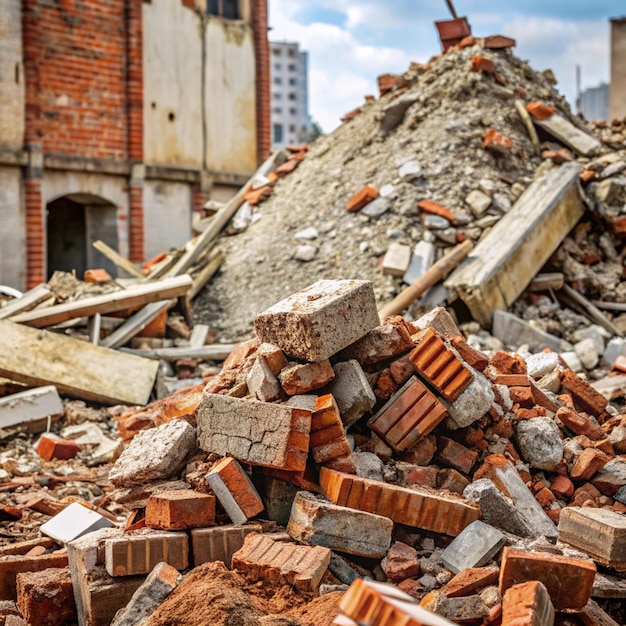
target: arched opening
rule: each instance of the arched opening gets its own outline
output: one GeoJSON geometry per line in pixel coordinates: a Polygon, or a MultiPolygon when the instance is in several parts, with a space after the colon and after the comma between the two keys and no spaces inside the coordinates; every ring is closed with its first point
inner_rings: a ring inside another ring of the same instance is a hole
{"type": "Polygon", "coordinates": [[[48,278],[57,270],[69,272],[75,271],[78,278],[82,279],[86,269],[101,267],[105,269],[113,276],[118,276],[115,265],[94,248],[91,243],[100,239],[116,250],[118,246],[117,227],[117,209],[113,203],[92,194],[69,194],[48,202],[46,207],[47,251],[47,266],[48,278]]]}

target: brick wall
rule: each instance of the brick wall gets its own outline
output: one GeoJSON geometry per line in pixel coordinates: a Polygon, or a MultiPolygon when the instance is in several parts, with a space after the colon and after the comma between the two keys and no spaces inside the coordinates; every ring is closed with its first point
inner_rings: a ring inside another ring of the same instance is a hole
{"type": "Polygon", "coordinates": [[[23,0],[23,21],[26,91],[26,140],[40,142],[45,153],[112,159],[127,159],[126,79],[125,0],[23,0]]]}
{"type": "Polygon", "coordinates": [[[270,83],[270,51],[268,37],[268,21],[267,0],[253,0],[252,11],[252,19],[254,35],[256,66],[257,126],[257,150],[259,163],[263,161],[269,156],[271,144],[270,83]]]}

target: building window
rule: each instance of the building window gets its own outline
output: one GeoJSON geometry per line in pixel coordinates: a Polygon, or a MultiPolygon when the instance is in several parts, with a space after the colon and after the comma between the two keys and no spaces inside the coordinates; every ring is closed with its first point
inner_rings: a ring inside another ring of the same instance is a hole
{"type": "Polygon", "coordinates": [[[212,15],[214,15],[228,19],[239,19],[238,0],[207,0],[207,12],[212,15]]]}
{"type": "Polygon", "coordinates": [[[289,100],[293,100],[293,101],[297,100],[297,94],[294,92],[290,92],[288,95],[289,100]]]}
{"type": "Polygon", "coordinates": [[[273,113],[278,115],[282,114],[282,108],[280,107],[274,107],[272,110],[273,113]]]}
{"type": "Polygon", "coordinates": [[[282,50],[279,48],[274,48],[272,51],[275,56],[282,56],[282,50]]]}
{"type": "Polygon", "coordinates": [[[295,133],[296,131],[296,126],[294,125],[290,125],[289,128],[289,132],[291,133],[295,133]]]}
{"type": "Polygon", "coordinates": [[[297,66],[294,64],[289,64],[288,66],[288,70],[291,71],[297,71],[297,66]]]}
{"type": "Polygon", "coordinates": [[[289,110],[290,114],[294,116],[297,115],[297,109],[295,108],[290,108],[289,110]]]}
{"type": "Polygon", "coordinates": [[[282,98],[282,94],[277,92],[274,92],[272,96],[274,100],[281,100],[282,98]]]}
{"type": "Polygon", "coordinates": [[[283,84],[282,83],[282,78],[278,77],[275,77],[273,80],[274,84],[279,85],[283,84]]]}
{"type": "Polygon", "coordinates": [[[289,81],[289,85],[294,86],[297,84],[297,79],[295,78],[290,78],[289,81]]]}
{"type": "Polygon", "coordinates": [[[292,58],[295,58],[296,54],[296,50],[294,48],[290,48],[289,50],[288,48],[288,56],[292,58]]]}
{"type": "Polygon", "coordinates": [[[283,128],[282,124],[274,124],[273,127],[273,142],[277,144],[282,143],[283,139],[283,128]]]}

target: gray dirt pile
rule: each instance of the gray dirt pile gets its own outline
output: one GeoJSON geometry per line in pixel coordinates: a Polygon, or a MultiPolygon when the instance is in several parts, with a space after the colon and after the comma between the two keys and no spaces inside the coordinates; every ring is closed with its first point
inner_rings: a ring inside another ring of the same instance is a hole
{"type": "Polygon", "coordinates": [[[401,279],[381,275],[379,262],[392,241],[413,245],[423,239],[434,242],[440,254],[463,237],[475,240],[506,212],[532,179],[543,158],[535,150],[514,105],[516,98],[526,103],[537,100],[552,106],[576,125],[582,123],[573,117],[565,100],[554,88],[551,72],[536,72],[509,50],[486,50],[474,45],[439,56],[429,67],[415,66],[403,76],[407,88],[363,105],[358,115],[312,145],[306,159],[295,172],[277,182],[272,197],[257,208],[249,229],[233,237],[223,236],[219,242],[227,257],[221,269],[196,302],[196,317],[219,331],[221,339],[241,337],[251,330],[251,319],[265,308],[320,278],[372,279],[379,302],[388,301],[402,289],[401,279]],[[346,212],[346,201],[368,183],[382,191],[376,206],[385,212],[377,216],[346,212]],[[457,216],[453,223],[422,224],[416,202],[427,198],[447,207],[457,216]],[[497,155],[482,148],[484,136],[491,127],[513,141],[513,148],[497,155]],[[484,212],[473,210],[465,200],[472,190],[481,190],[491,196],[491,206],[484,212]],[[470,71],[472,57],[479,53],[495,61],[495,74],[470,71]],[[396,128],[392,128],[394,106],[407,109],[396,128]],[[309,261],[297,260],[302,255],[313,258],[309,261]]]}

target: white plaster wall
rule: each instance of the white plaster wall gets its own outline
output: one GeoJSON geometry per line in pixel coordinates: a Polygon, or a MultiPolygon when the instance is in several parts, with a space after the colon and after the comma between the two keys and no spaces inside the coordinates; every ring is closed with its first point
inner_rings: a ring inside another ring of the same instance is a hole
{"type": "Polygon", "coordinates": [[[24,108],[25,98],[22,41],[21,10],[21,0],[0,0],[0,148],[15,150],[21,149],[23,145],[24,129],[24,108]]]}
{"type": "Polygon", "coordinates": [[[97,196],[114,204],[117,208],[118,215],[117,224],[118,252],[124,256],[128,256],[129,249],[128,242],[128,221],[129,209],[128,180],[123,177],[77,172],[56,172],[47,170],[42,181],[42,197],[44,206],[49,202],[65,195],[82,193],[97,196]]]}
{"type": "Polygon", "coordinates": [[[26,238],[23,205],[21,169],[14,167],[0,167],[0,284],[7,285],[21,290],[25,289],[26,277],[26,238]]]}
{"type": "Polygon", "coordinates": [[[232,21],[211,17],[208,22],[205,34],[207,55],[205,91],[207,134],[206,159],[208,169],[250,175],[256,168],[256,79],[253,33],[250,24],[240,21],[232,21]]]}
{"type": "Polygon", "coordinates": [[[144,182],[144,193],[143,197],[144,213],[146,217],[145,230],[145,238],[146,258],[150,258],[161,252],[166,252],[171,248],[182,247],[191,237],[191,228],[192,198],[191,187],[184,183],[155,181],[149,180],[144,182]]]}
{"type": "Polygon", "coordinates": [[[143,18],[144,126],[144,159],[146,163],[202,168],[202,115],[201,92],[202,57],[201,20],[194,11],[184,6],[180,0],[160,0],[143,4],[142,12],[143,18]]]}

